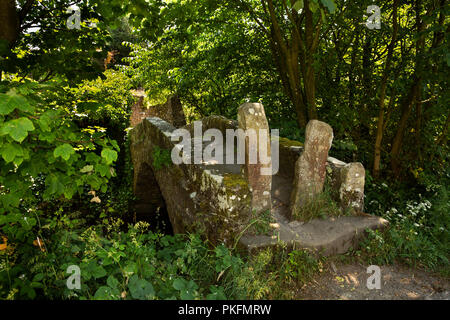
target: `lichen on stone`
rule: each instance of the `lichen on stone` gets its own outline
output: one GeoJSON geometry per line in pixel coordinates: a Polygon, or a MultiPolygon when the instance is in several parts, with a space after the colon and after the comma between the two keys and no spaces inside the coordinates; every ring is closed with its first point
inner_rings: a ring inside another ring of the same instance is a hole
{"type": "Polygon", "coordinates": [[[244,190],[248,190],[248,184],[244,177],[242,175],[236,174],[228,173],[223,176],[223,183],[225,186],[227,190],[234,189],[239,188],[237,189],[244,190]]]}
{"type": "Polygon", "coordinates": [[[280,147],[303,147],[304,145],[304,144],[300,142],[295,140],[291,140],[287,138],[281,137],[279,137],[279,143],[280,147]]]}

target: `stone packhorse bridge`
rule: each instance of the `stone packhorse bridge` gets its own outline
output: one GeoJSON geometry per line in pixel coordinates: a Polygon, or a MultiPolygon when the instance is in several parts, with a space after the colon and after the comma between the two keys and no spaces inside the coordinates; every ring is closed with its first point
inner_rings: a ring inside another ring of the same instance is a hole
{"type": "MultiPolygon", "coordinates": [[[[177,128],[183,128],[191,133],[192,145],[198,142],[194,136],[194,125],[186,125],[181,103],[176,97],[170,97],[166,103],[145,109],[142,95],[133,108],[132,124],[134,128],[130,131],[131,153],[134,169],[134,191],[139,200],[136,211],[142,214],[153,214],[162,207],[166,207],[174,233],[203,232],[212,243],[224,243],[230,247],[237,247],[249,251],[285,242],[290,248],[307,248],[319,250],[324,255],[344,253],[351,247],[355,247],[367,228],[375,229],[385,227],[388,221],[363,213],[364,203],[364,169],[361,163],[346,163],[327,156],[333,137],[331,126],[313,119],[307,126],[305,144],[283,138],[279,138],[279,171],[274,175],[260,175],[261,168],[268,167],[259,160],[256,164],[250,163],[248,141],[245,150],[245,164],[218,164],[213,162],[194,164],[174,164],[168,160],[162,167],[154,157],[161,157],[161,149],[168,155],[177,144],[171,138],[177,128]],[[295,214],[322,192],[326,183],[336,204],[346,215],[308,221],[298,221],[295,214]]],[[[209,129],[219,129],[226,138],[226,129],[269,129],[262,104],[246,103],[239,108],[238,120],[230,120],[220,116],[210,116],[201,120],[203,133],[209,129]]]]}

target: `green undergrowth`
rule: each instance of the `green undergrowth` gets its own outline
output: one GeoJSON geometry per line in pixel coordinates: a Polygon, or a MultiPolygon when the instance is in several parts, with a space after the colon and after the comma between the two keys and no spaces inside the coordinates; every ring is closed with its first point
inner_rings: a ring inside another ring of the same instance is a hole
{"type": "Polygon", "coordinates": [[[350,213],[342,210],[338,205],[332,198],[330,190],[327,187],[323,192],[315,195],[304,203],[300,209],[295,212],[292,216],[293,220],[297,220],[306,222],[310,221],[314,219],[325,219],[328,217],[335,217],[343,215],[347,215],[350,213]]]}
{"type": "Polygon", "coordinates": [[[249,223],[248,233],[254,235],[272,235],[270,231],[274,231],[274,228],[270,225],[275,222],[275,220],[272,215],[269,209],[258,214],[257,215],[254,211],[253,213],[249,223]]]}
{"type": "Polygon", "coordinates": [[[368,196],[366,208],[367,211],[381,216],[389,221],[389,227],[383,232],[379,231],[367,230],[367,236],[361,243],[358,249],[352,250],[348,255],[366,263],[379,265],[401,263],[414,268],[418,268],[437,273],[445,277],[450,278],[450,257],[449,253],[450,243],[450,204],[448,188],[442,185],[425,190],[424,194],[406,194],[404,189],[395,187],[384,182],[377,184],[369,184],[368,196]]]}
{"type": "Polygon", "coordinates": [[[142,222],[132,225],[125,226],[121,219],[103,219],[98,225],[84,226],[83,221],[73,220],[61,214],[47,222],[41,231],[39,239],[42,246],[16,243],[8,243],[7,249],[0,251],[0,299],[66,299],[79,300],[92,299],[96,300],[199,299],[277,299],[295,297],[293,288],[309,279],[318,269],[319,261],[307,252],[267,249],[252,256],[242,256],[222,245],[213,246],[197,234],[183,235],[164,235],[156,231],[150,231],[148,223],[142,222]],[[66,272],[70,266],[79,267],[81,272],[81,289],[68,289],[67,283],[71,273],[66,272]]]}

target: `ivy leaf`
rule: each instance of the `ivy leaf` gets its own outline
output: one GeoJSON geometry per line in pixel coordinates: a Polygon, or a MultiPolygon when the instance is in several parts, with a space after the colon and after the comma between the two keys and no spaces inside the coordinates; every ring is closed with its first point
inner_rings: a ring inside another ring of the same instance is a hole
{"type": "Polygon", "coordinates": [[[324,6],[328,8],[328,10],[330,13],[334,13],[336,9],[336,5],[334,1],[335,0],[321,0],[321,2],[324,6]]]}
{"type": "Polygon", "coordinates": [[[113,161],[117,160],[118,155],[117,152],[111,149],[107,148],[106,148],[102,150],[101,155],[105,160],[106,160],[107,164],[112,164],[113,161]]]}
{"type": "Polygon", "coordinates": [[[59,146],[55,149],[53,153],[55,158],[60,157],[66,161],[69,160],[70,156],[75,153],[75,151],[72,146],[66,143],[64,144],[59,146]]]}
{"type": "Polygon", "coordinates": [[[28,136],[28,132],[33,130],[34,132],[35,128],[33,124],[28,118],[22,117],[21,118],[12,120],[5,123],[3,127],[2,127],[0,131],[0,135],[3,135],[8,134],[16,141],[20,143],[28,136]]]}

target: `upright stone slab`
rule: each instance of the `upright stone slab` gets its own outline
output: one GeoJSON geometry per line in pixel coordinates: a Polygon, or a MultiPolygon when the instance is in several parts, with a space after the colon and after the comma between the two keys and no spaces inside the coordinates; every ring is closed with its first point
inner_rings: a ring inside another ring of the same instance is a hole
{"type": "Polygon", "coordinates": [[[185,125],[186,125],[186,120],[184,111],[180,100],[178,96],[177,95],[173,95],[169,97],[165,105],[168,114],[167,118],[172,121],[168,122],[171,123],[177,128],[181,127],[185,125]]]}
{"type": "Polygon", "coordinates": [[[247,133],[252,130],[256,133],[257,139],[257,143],[251,143],[248,135],[246,136],[244,173],[247,179],[252,195],[252,211],[256,211],[257,214],[271,209],[271,193],[272,177],[271,173],[272,167],[271,158],[271,144],[268,121],[267,121],[263,105],[259,103],[245,103],[239,107],[238,114],[238,119],[239,129],[243,130],[247,133]],[[262,161],[260,151],[260,140],[265,138],[267,142],[265,153],[269,157],[269,161],[262,161]],[[256,155],[256,159],[255,163],[251,163],[252,155],[256,155]]]}
{"type": "Polygon", "coordinates": [[[361,163],[345,163],[329,156],[328,160],[327,169],[328,176],[327,177],[331,190],[331,194],[334,200],[338,202],[343,210],[353,209],[355,213],[363,212],[364,208],[364,195],[365,173],[365,169],[361,163]]]}
{"type": "Polygon", "coordinates": [[[364,208],[364,195],[365,173],[364,166],[360,163],[349,163],[344,166],[341,170],[341,183],[339,191],[340,201],[341,205],[343,209],[351,209],[357,212],[363,212],[364,208]]]}
{"type": "Polygon", "coordinates": [[[147,115],[145,111],[146,111],[144,107],[145,92],[142,90],[138,90],[134,92],[133,91],[133,96],[136,100],[132,107],[132,114],[130,120],[130,127],[134,127],[142,121],[147,115]]]}
{"type": "Polygon", "coordinates": [[[148,117],[157,117],[162,119],[173,125],[174,127],[178,128],[186,125],[185,115],[180,101],[177,95],[173,95],[168,97],[166,103],[152,106],[148,110],[148,117]]]}
{"type": "Polygon", "coordinates": [[[186,124],[185,116],[181,102],[177,95],[173,95],[168,97],[167,101],[163,104],[154,105],[147,108],[144,102],[145,94],[143,90],[139,90],[133,93],[133,94],[137,101],[132,107],[132,115],[130,120],[132,128],[139,124],[144,119],[148,117],[157,117],[163,119],[177,128],[187,125],[186,124]]]}
{"type": "Polygon", "coordinates": [[[310,201],[314,199],[315,196],[323,191],[326,174],[326,167],[328,155],[333,139],[333,129],[327,124],[317,120],[310,120],[306,127],[304,150],[297,161],[295,167],[295,173],[293,183],[293,188],[291,196],[291,217],[310,201]]]}

